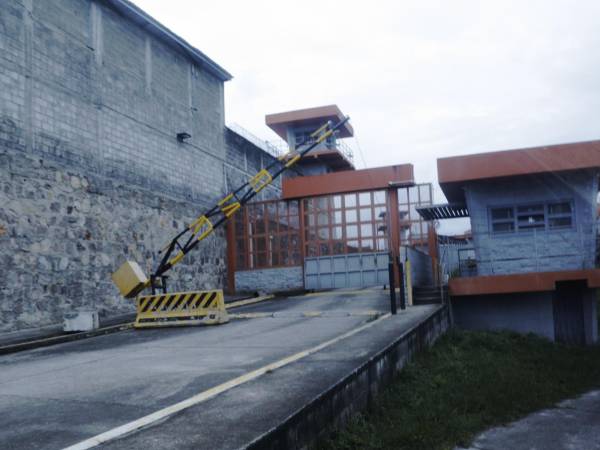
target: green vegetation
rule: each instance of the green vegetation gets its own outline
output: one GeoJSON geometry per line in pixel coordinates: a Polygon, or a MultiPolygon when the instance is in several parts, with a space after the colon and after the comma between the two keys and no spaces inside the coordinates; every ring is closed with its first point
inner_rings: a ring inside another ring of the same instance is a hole
{"type": "Polygon", "coordinates": [[[397,380],[379,396],[372,409],[352,420],[348,427],[335,434],[331,439],[318,445],[320,450],[365,449],[452,449],[457,445],[467,446],[475,434],[493,426],[507,423],[541,408],[550,407],[560,400],[575,396],[600,384],[600,347],[577,348],[554,344],[539,337],[506,332],[472,332],[455,330],[442,337],[430,350],[422,354],[402,371],[397,380]]]}

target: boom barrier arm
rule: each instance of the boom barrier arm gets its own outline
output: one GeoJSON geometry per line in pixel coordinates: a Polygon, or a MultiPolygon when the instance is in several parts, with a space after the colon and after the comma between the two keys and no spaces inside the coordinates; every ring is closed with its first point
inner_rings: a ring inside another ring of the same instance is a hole
{"type": "Polygon", "coordinates": [[[294,166],[298,161],[321,143],[331,136],[348,121],[350,117],[346,117],[334,125],[329,121],[311,134],[294,149],[279,157],[274,161],[236,189],[225,196],[207,211],[202,214],[185,229],[178,234],[160,251],[162,257],[151,277],[129,295],[123,294],[127,297],[133,296],[148,287],[152,288],[153,294],[157,288],[166,293],[166,281],[165,273],[182,260],[184,256],[210,235],[220,226],[229,220],[235,213],[284,172],[294,166]]]}

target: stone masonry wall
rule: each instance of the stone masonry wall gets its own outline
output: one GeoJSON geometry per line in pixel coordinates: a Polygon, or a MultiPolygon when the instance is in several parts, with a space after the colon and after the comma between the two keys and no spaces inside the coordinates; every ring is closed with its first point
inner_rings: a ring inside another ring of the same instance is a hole
{"type": "MultiPolygon", "coordinates": [[[[3,0],[0,10],[0,269],[0,332],[60,322],[63,313],[75,306],[96,306],[104,316],[134,309],[129,301],[121,299],[109,276],[126,259],[135,259],[148,271],[155,264],[157,252],[174,234],[225,193],[229,170],[240,174],[254,169],[253,165],[238,167],[228,161],[251,157],[260,149],[237,142],[225,145],[223,82],[166,42],[128,20],[101,1],[79,0],[3,0]],[[183,144],[176,140],[176,134],[185,131],[193,136],[183,144]]],[[[186,289],[223,287],[225,276],[225,241],[222,229],[182,261],[170,274],[173,288],[186,289]]]]}
{"type": "Polygon", "coordinates": [[[254,292],[258,291],[267,292],[273,292],[303,289],[304,285],[302,266],[296,267],[285,267],[238,271],[235,272],[235,282],[236,290],[240,292],[254,292]]]}
{"type": "MultiPolygon", "coordinates": [[[[148,274],[157,256],[155,252],[192,218],[189,203],[157,195],[150,191],[133,187],[124,182],[74,171],[54,162],[20,153],[10,154],[0,153],[2,165],[0,172],[0,263],[3,272],[0,278],[0,332],[58,322],[64,312],[80,306],[95,306],[103,316],[132,311],[132,301],[121,299],[109,276],[126,259],[136,260],[148,274]]],[[[225,273],[223,230],[203,242],[201,251],[193,251],[170,274],[169,284],[176,289],[204,289],[223,285],[225,273]]]]}

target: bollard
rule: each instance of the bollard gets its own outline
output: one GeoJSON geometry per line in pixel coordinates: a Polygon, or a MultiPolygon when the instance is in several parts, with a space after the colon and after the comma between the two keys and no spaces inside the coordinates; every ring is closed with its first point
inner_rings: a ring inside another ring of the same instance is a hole
{"type": "Polygon", "coordinates": [[[394,272],[394,265],[392,261],[390,261],[389,264],[389,280],[390,294],[391,310],[391,314],[393,315],[397,314],[396,297],[395,287],[394,272]]]}
{"type": "Polygon", "coordinates": [[[399,273],[400,291],[400,306],[401,310],[405,310],[406,308],[405,285],[404,268],[402,263],[401,262],[399,257],[397,255],[396,259],[398,266],[399,273]]]}

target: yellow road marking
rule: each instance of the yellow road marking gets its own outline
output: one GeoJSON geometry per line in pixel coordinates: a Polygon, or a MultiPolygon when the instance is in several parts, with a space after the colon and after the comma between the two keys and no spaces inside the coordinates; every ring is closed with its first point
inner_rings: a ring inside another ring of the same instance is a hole
{"type": "Polygon", "coordinates": [[[95,447],[101,444],[123,436],[164,419],[176,413],[194,406],[242,384],[246,383],[268,373],[297,361],[337,343],[375,325],[392,316],[388,313],[373,321],[367,323],[316,346],[297,353],[228,381],[175,404],[138,419],[125,424],[68,447],[63,450],[83,450],[95,447]]]}
{"type": "Polygon", "coordinates": [[[342,290],[338,290],[324,291],[308,293],[299,297],[329,296],[334,295],[356,295],[375,292],[379,291],[383,292],[383,289],[363,289],[361,290],[350,290],[346,291],[342,290]]]}
{"type": "Polygon", "coordinates": [[[258,318],[273,317],[273,313],[268,313],[264,312],[266,313],[229,313],[228,316],[231,319],[247,319],[258,318]]]}
{"type": "Polygon", "coordinates": [[[272,299],[274,298],[274,295],[265,295],[267,296],[262,296],[238,301],[225,304],[226,308],[226,309],[235,308],[260,302],[272,299]]]}
{"type": "Polygon", "coordinates": [[[262,312],[236,313],[229,313],[228,316],[231,319],[274,318],[285,318],[304,317],[308,318],[323,317],[327,318],[346,317],[379,316],[384,314],[383,312],[375,310],[368,310],[346,311],[341,310],[319,311],[287,311],[262,312]]]}

